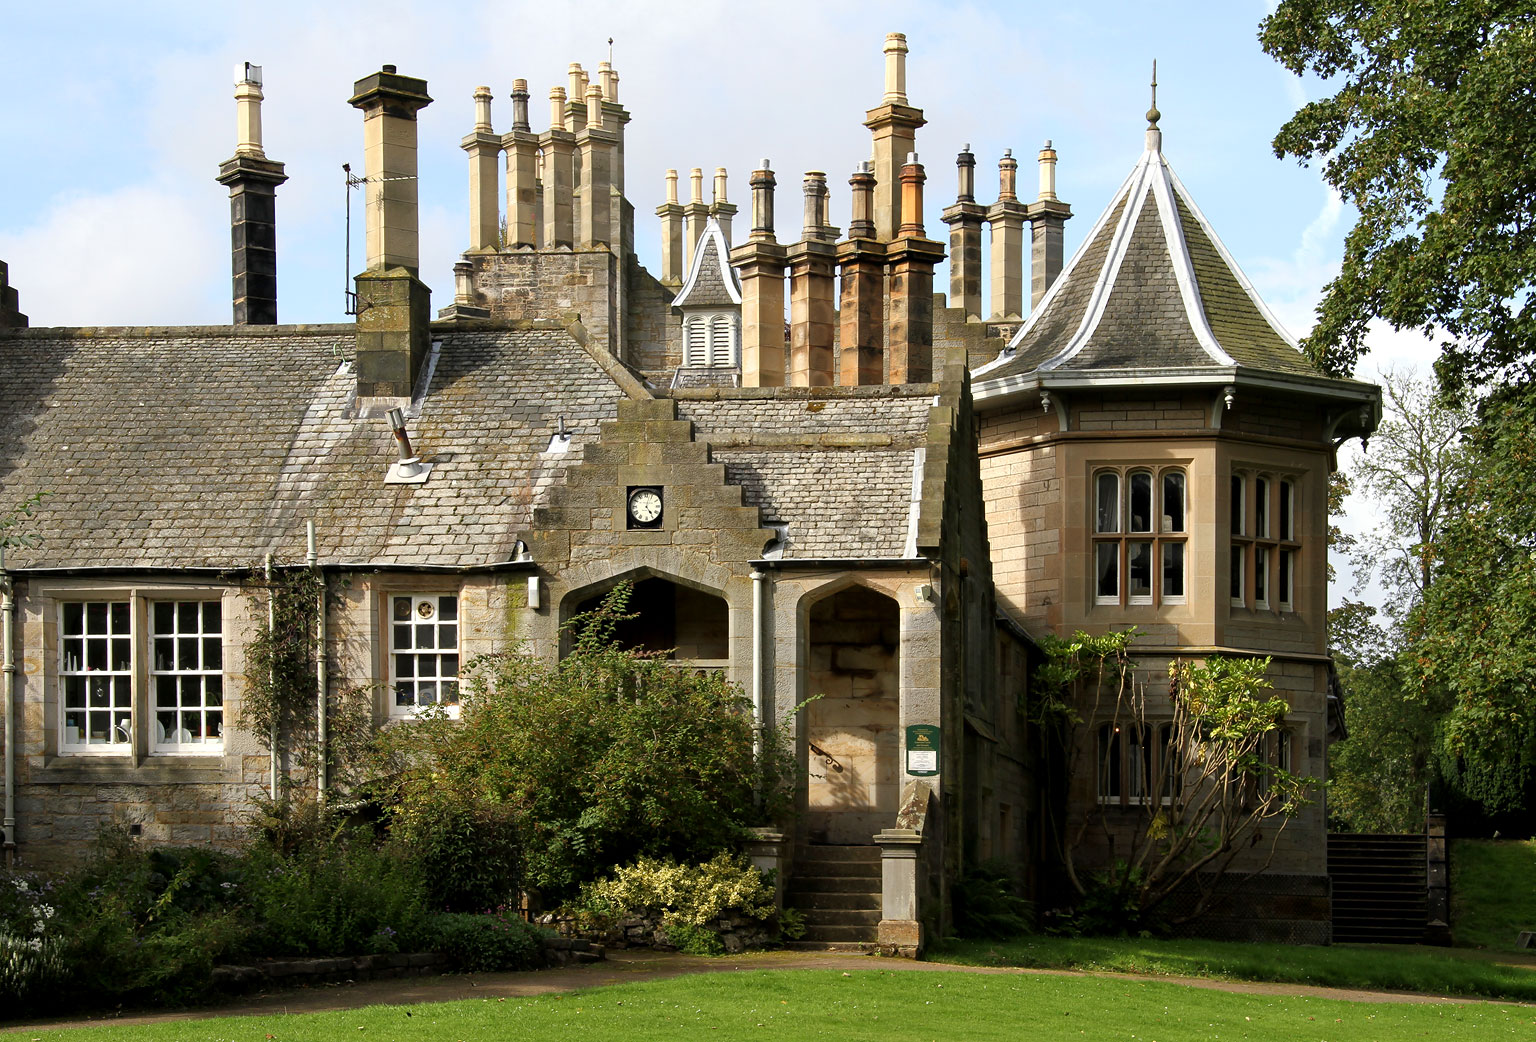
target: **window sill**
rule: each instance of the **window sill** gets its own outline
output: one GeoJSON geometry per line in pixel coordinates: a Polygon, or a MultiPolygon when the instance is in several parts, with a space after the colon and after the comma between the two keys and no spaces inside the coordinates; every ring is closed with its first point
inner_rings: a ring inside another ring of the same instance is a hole
{"type": "Polygon", "coordinates": [[[41,771],[32,771],[26,782],[32,784],[162,784],[217,783],[227,780],[221,756],[178,757],[156,756],[148,759],[135,766],[129,757],[79,756],[67,755],[51,757],[41,771]]]}

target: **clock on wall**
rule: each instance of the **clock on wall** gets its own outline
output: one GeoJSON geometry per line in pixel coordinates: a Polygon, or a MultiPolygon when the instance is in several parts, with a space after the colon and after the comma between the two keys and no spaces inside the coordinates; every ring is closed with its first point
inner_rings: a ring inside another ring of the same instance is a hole
{"type": "Polygon", "coordinates": [[[654,486],[629,487],[627,495],[627,528],[632,529],[654,529],[660,527],[663,513],[662,488],[654,486]]]}

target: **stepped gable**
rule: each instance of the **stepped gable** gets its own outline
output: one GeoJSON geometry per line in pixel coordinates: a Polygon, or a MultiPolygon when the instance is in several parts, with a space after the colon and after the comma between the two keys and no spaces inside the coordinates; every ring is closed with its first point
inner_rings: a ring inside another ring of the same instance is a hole
{"type": "Polygon", "coordinates": [[[740,285],[734,270],[728,263],[729,247],[725,241],[723,230],[715,217],[710,216],[692,257],[692,263],[683,286],[672,302],[673,307],[731,307],[741,305],[740,285]]]}
{"type": "Polygon", "coordinates": [[[102,567],[219,568],[257,565],[267,552],[290,562],[305,552],[305,520],[316,521],[319,555],[329,563],[460,566],[506,561],[519,530],[625,395],[592,355],[555,323],[523,323],[507,331],[442,330],[429,377],[408,412],[408,431],[419,455],[434,468],[425,484],[386,485],[383,479],[398,453],[384,418],[359,415],[352,364],[355,326],[189,327],[162,329],[40,329],[0,332],[0,380],[10,403],[0,419],[0,513],[36,493],[48,493],[37,513],[38,545],[10,551],[10,563],[27,568],[64,567],[86,561],[102,567]],[[549,452],[562,417],[572,440],[563,452],[549,452]]]}
{"type": "Polygon", "coordinates": [[[697,440],[709,442],[712,461],[724,464],[727,481],[742,486],[744,503],[761,508],[762,522],[781,531],[779,552],[784,559],[897,558],[913,556],[917,503],[935,385],[908,385],[898,388],[839,389],[816,392],[777,388],[772,396],[750,390],[699,399],[678,394],[678,415],[694,422],[697,440]]]}
{"type": "Polygon", "coordinates": [[[1194,371],[1248,369],[1312,378],[1324,376],[1305,356],[1258,297],[1163,156],[1160,131],[1153,124],[1147,131],[1148,147],[1063,272],[1003,352],[975,373],[980,397],[987,383],[1032,375],[1161,370],[1194,371]]]}

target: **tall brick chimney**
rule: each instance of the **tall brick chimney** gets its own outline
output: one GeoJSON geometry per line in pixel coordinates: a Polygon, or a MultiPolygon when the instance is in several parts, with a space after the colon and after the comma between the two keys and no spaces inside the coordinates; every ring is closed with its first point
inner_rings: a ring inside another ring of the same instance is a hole
{"type": "Polygon", "coordinates": [[[1007,149],[999,164],[999,200],[989,208],[987,216],[991,229],[991,282],[992,318],[1000,320],[1021,318],[1023,309],[1023,226],[1026,210],[1016,197],[1017,160],[1013,158],[1011,149],[1007,149]]]}
{"type": "Polygon", "coordinates": [[[903,218],[897,237],[888,244],[887,258],[889,325],[887,353],[889,383],[894,384],[927,382],[934,378],[933,341],[933,274],[936,264],[944,258],[944,245],[926,237],[923,221],[923,186],[927,176],[917,154],[910,153],[900,171],[900,193],[903,218]]]}
{"type": "Polygon", "coordinates": [[[896,238],[904,218],[899,184],[900,170],[908,154],[915,151],[915,131],[926,123],[921,110],[910,106],[906,92],[906,56],[909,50],[904,33],[887,34],[883,49],[885,57],[885,90],[880,105],[866,113],[865,126],[871,130],[873,142],[874,208],[875,237],[883,242],[896,238]]]}
{"type": "Polygon", "coordinates": [[[761,167],[753,172],[750,179],[752,194],[752,229],[748,241],[730,250],[730,263],[738,269],[742,287],[742,359],[741,386],[746,387],[783,386],[785,371],[784,275],[787,262],[786,251],[775,239],[773,195],[776,179],[765,158],[761,167]]]}
{"type": "Polygon", "coordinates": [[[968,320],[979,320],[981,316],[981,275],[982,227],[988,210],[975,202],[975,157],[966,144],[957,157],[958,188],[956,202],[943,211],[942,220],[950,226],[950,305],[962,308],[968,320]]]}
{"type": "Polygon", "coordinates": [[[786,254],[791,276],[790,301],[790,383],[795,386],[830,386],[834,381],[833,346],[837,318],[835,308],[836,230],[827,226],[828,189],[825,172],[810,171],[805,174],[802,240],[789,247],[786,254]]]}
{"type": "Polygon", "coordinates": [[[882,384],[884,380],[885,272],[886,244],[875,239],[874,206],[875,178],[870,161],[863,161],[850,177],[851,197],[851,216],[848,239],[836,247],[841,277],[839,383],[845,386],[882,384]]]}
{"type": "Polygon", "coordinates": [[[261,68],[246,62],[236,69],[235,98],[237,102],[237,144],[235,155],[221,164],[217,181],[230,189],[231,211],[233,324],[270,325],[277,323],[276,261],[275,254],[275,189],[286,181],[283,164],[266,158],[263,148],[260,106],[263,98],[261,68]]]}
{"type": "Polygon", "coordinates": [[[358,303],[356,372],[359,397],[410,398],[419,366],[430,350],[430,289],[419,280],[417,153],[416,113],[432,102],[424,80],[398,75],[394,66],[384,65],[381,71],[356,82],[350,104],[364,112],[367,214],[366,225],[367,270],[356,277],[358,303]]]}

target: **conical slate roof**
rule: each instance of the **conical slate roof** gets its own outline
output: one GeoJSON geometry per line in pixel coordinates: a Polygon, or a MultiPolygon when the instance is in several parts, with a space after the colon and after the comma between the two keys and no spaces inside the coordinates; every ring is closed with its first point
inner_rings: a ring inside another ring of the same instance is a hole
{"type": "Polygon", "coordinates": [[[673,302],[674,307],[728,307],[741,304],[740,289],[734,271],[728,263],[729,246],[725,241],[722,229],[715,217],[710,216],[693,253],[692,261],[685,282],[673,302]]]}
{"type": "Polygon", "coordinates": [[[1065,269],[999,358],[975,371],[978,397],[984,396],[988,383],[998,388],[1028,376],[1150,373],[1159,369],[1194,375],[1205,369],[1230,373],[1238,368],[1317,379],[1322,376],[1262,303],[1161,153],[1161,133],[1153,125],[1147,132],[1148,148],[1065,269]]]}

